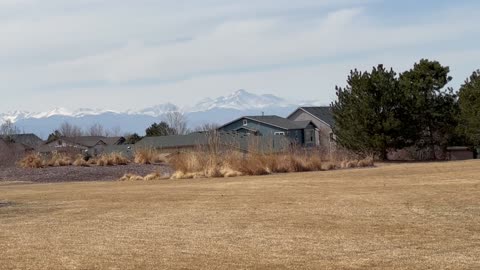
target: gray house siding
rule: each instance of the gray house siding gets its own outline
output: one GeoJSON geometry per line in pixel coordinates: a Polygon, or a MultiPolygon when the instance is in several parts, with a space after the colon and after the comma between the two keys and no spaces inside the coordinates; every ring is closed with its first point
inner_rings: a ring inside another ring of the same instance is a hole
{"type": "Polygon", "coordinates": [[[320,147],[326,148],[330,148],[332,143],[331,139],[332,129],[328,124],[307,113],[302,110],[299,109],[287,118],[294,121],[310,121],[316,125],[317,129],[315,133],[316,144],[320,147]]]}
{"type": "Polygon", "coordinates": [[[282,136],[282,134],[293,142],[300,144],[304,144],[305,141],[303,129],[288,130],[270,125],[256,121],[251,119],[242,118],[225,126],[219,129],[222,131],[232,131],[243,132],[248,133],[249,129],[253,134],[253,131],[257,131],[256,135],[263,136],[282,136]],[[244,125],[244,120],[246,120],[246,125],[244,125]]]}
{"type": "MultiPolygon", "coordinates": [[[[227,131],[236,131],[240,129],[246,129],[254,130],[258,131],[258,135],[266,136],[273,135],[277,132],[284,132],[287,130],[271,126],[267,126],[266,124],[252,121],[254,120],[246,119],[243,118],[239,120],[223,127],[222,126],[222,130],[227,131]],[[243,121],[246,120],[248,125],[244,125],[243,121]]],[[[244,131],[240,130],[240,133],[244,131]]]]}

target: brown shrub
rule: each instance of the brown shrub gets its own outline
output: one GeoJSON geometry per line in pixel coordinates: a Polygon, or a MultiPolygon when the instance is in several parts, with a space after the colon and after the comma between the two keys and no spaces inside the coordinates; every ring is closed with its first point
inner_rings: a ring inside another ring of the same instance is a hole
{"type": "Polygon", "coordinates": [[[134,153],[134,162],[138,164],[153,164],[166,162],[166,160],[165,156],[160,153],[156,150],[152,148],[143,148],[139,149],[136,149],[134,153]]]}
{"type": "Polygon", "coordinates": [[[309,157],[307,161],[307,166],[309,171],[319,171],[323,170],[322,167],[322,161],[320,157],[316,155],[309,157]]]}
{"type": "Polygon", "coordinates": [[[266,165],[267,161],[272,165],[272,161],[268,161],[268,157],[265,156],[260,154],[251,154],[253,155],[248,155],[242,158],[237,165],[237,167],[233,167],[232,169],[240,172],[245,175],[265,175],[270,174],[269,170],[266,165]]]}
{"type": "Polygon", "coordinates": [[[180,153],[173,156],[169,159],[169,164],[173,167],[175,171],[180,171],[185,173],[202,171],[211,168],[216,164],[215,159],[210,160],[208,156],[203,154],[200,152],[188,152],[186,153],[180,153]]]}
{"type": "Polygon", "coordinates": [[[325,170],[333,170],[337,168],[337,166],[332,162],[327,162],[323,164],[322,165],[322,169],[325,170]]]}
{"type": "Polygon", "coordinates": [[[251,153],[242,153],[234,151],[200,151],[178,154],[170,158],[168,162],[176,172],[172,175],[172,179],[187,179],[203,177],[231,177],[243,175],[263,175],[275,173],[300,172],[330,170],[341,168],[355,168],[361,166],[369,166],[366,164],[373,164],[373,159],[358,161],[353,154],[343,151],[336,155],[333,161],[322,161],[321,154],[314,152],[298,151],[294,152],[277,154],[267,154],[255,152],[251,153]]]}
{"type": "Polygon", "coordinates": [[[128,158],[124,157],[123,154],[119,153],[112,153],[108,155],[111,158],[114,165],[127,165],[129,162],[128,158]]]}
{"type": "Polygon", "coordinates": [[[45,162],[47,166],[54,167],[59,167],[68,166],[72,165],[72,158],[69,156],[65,154],[61,153],[54,153],[50,158],[50,159],[45,162]]]}
{"type": "Polygon", "coordinates": [[[108,154],[104,154],[100,156],[96,159],[96,165],[99,166],[106,166],[123,165],[127,165],[129,161],[129,160],[120,153],[112,153],[108,154]]]}
{"type": "Polygon", "coordinates": [[[22,168],[43,168],[44,166],[44,162],[40,154],[36,153],[33,153],[26,156],[18,162],[18,165],[22,168]]]}
{"type": "Polygon", "coordinates": [[[373,157],[368,157],[363,159],[359,161],[358,162],[358,167],[370,167],[374,166],[374,161],[373,157]]]}
{"type": "Polygon", "coordinates": [[[39,153],[33,153],[28,155],[18,162],[18,165],[23,168],[35,168],[54,167],[69,166],[73,164],[72,159],[68,155],[59,153],[55,153],[48,159],[43,158],[39,153]]]}
{"type": "Polygon", "coordinates": [[[81,155],[77,156],[77,157],[73,163],[74,166],[84,167],[88,167],[89,165],[87,161],[86,161],[82,155],[81,155]]]}
{"type": "Polygon", "coordinates": [[[96,165],[97,163],[97,159],[95,158],[90,158],[87,162],[88,165],[96,165]]]}
{"type": "Polygon", "coordinates": [[[289,170],[289,172],[302,172],[309,171],[309,168],[307,160],[304,156],[290,155],[289,158],[290,165],[289,170]]]}

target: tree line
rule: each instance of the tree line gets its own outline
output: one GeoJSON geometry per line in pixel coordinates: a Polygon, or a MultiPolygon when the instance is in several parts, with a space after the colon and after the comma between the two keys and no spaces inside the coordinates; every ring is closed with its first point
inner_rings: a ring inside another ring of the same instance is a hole
{"type": "Polygon", "coordinates": [[[410,147],[426,153],[426,159],[442,159],[447,147],[453,145],[479,146],[480,142],[480,70],[475,71],[457,90],[446,86],[452,79],[449,67],[441,64],[437,61],[422,59],[410,69],[399,74],[392,69],[379,65],[367,71],[352,70],[347,79],[347,85],[343,87],[336,86],[337,99],[331,104],[335,122],[334,133],[338,144],[344,147],[357,152],[374,154],[383,159],[387,159],[389,152],[410,147]]]}
{"type": "MultiPolygon", "coordinates": [[[[184,135],[190,132],[187,126],[187,120],[184,114],[180,112],[170,112],[163,115],[163,120],[158,123],[154,123],[149,127],[145,131],[147,137],[155,136],[184,135]]],[[[120,128],[115,128],[111,130],[106,129],[101,125],[97,123],[84,130],[78,126],[65,122],[60,125],[60,127],[48,136],[47,142],[53,141],[61,137],[97,136],[103,136],[107,137],[114,136],[120,136],[120,128]]],[[[126,143],[130,144],[134,144],[143,138],[137,133],[132,134],[123,134],[126,139],[126,143]]]]}

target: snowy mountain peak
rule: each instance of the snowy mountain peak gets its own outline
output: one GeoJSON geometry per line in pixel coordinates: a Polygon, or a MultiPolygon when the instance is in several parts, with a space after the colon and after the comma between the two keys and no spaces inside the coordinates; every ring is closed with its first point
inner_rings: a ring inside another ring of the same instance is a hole
{"type": "Polygon", "coordinates": [[[23,119],[31,116],[31,113],[25,111],[21,111],[17,110],[15,111],[13,111],[5,113],[0,113],[0,124],[5,122],[8,121],[12,122],[16,122],[20,119],[23,119]]]}
{"type": "Polygon", "coordinates": [[[240,110],[245,110],[260,109],[272,106],[281,107],[287,107],[293,104],[286,101],[286,100],[275,96],[266,94],[264,95],[258,95],[241,89],[236,91],[235,91],[228,95],[219,97],[215,99],[208,98],[201,101],[195,106],[193,111],[205,111],[210,110],[216,108],[231,109],[240,110]]]}
{"type": "Polygon", "coordinates": [[[165,104],[161,104],[150,107],[137,111],[130,111],[127,113],[131,114],[135,114],[146,115],[150,116],[157,117],[169,112],[179,111],[180,109],[179,107],[171,103],[163,103],[165,104]]]}
{"type": "Polygon", "coordinates": [[[64,108],[53,108],[55,109],[45,112],[31,114],[31,118],[38,118],[36,119],[42,118],[46,118],[57,115],[68,116],[72,116],[73,114],[72,112],[64,108]]]}

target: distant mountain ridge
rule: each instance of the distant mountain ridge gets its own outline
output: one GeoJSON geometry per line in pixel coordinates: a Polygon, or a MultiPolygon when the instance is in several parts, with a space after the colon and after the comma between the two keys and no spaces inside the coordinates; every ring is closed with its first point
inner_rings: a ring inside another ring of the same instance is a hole
{"type": "Polygon", "coordinates": [[[182,108],[172,103],[165,103],[138,110],[117,111],[111,110],[84,108],[72,111],[64,108],[56,108],[50,111],[35,113],[23,111],[16,111],[4,113],[0,113],[0,123],[10,120],[19,128],[27,132],[35,133],[42,137],[46,137],[62,123],[66,121],[72,124],[85,128],[95,123],[101,124],[108,129],[120,127],[123,132],[143,134],[145,129],[154,122],[161,121],[163,116],[168,112],[177,111],[183,112],[187,116],[189,127],[193,128],[204,123],[224,123],[245,115],[273,114],[282,116],[286,116],[299,106],[317,106],[319,102],[311,101],[291,101],[269,94],[259,95],[243,90],[238,90],[230,94],[213,99],[208,98],[201,101],[194,106],[182,108]]]}

